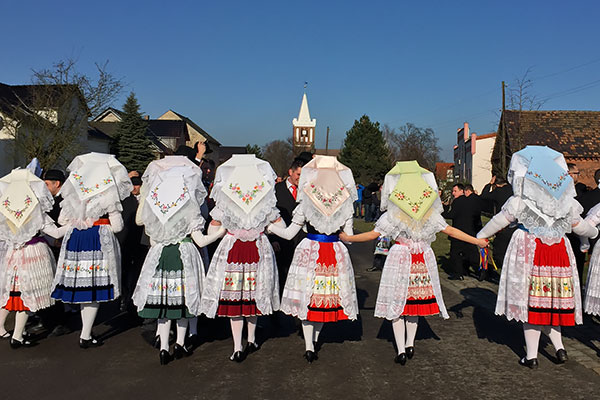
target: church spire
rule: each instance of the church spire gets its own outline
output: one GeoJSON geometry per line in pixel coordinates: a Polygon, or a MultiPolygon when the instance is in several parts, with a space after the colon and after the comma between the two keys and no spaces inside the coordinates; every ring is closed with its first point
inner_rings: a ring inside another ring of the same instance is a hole
{"type": "Polygon", "coordinates": [[[293,127],[316,127],[316,119],[311,120],[310,115],[306,93],[304,92],[301,105],[298,117],[293,119],[293,127]]]}
{"type": "Polygon", "coordinates": [[[306,92],[303,95],[302,101],[299,113],[297,118],[293,118],[292,122],[293,124],[293,141],[295,152],[298,153],[301,151],[310,151],[314,147],[315,135],[316,119],[311,119],[308,104],[306,92]]]}

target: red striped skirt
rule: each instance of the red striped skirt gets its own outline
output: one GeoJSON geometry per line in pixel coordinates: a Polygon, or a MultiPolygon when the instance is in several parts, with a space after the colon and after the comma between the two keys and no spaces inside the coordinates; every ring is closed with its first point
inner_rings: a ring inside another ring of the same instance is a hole
{"type": "Polygon", "coordinates": [[[536,325],[575,326],[575,306],[572,268],[564,240],[556,244],[546,245],[537,238],[533,264],[530,272],[529,285],[529,299],[528,322],[536,325]]]}
{"type": "Polygon", "coordinates": [[[406,316],[424,316],[437,315],[440,311],[433,290],[430,277],[426,266],[423,253],[411,254],[411,261],[409,281],[406,304],[401,315],[406,316]]]}
{"type": "Polygon", "coordinates": [[[315,322],[334,322],[348,319],[340,303],[338,279],[338,272],[336,256],[333,243],[323,242],[319,242],[319,254],[315,271],[315,280],[307,314],[307,320],[315,322]]]}

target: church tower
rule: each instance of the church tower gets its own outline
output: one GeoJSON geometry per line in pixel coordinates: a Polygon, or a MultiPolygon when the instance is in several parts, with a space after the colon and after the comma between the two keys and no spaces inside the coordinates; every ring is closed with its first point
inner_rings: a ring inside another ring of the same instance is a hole
{"type": "Polygon", "coordinates": [[[308,104],[306,92],[304,93],[298,117],[293,119],[293,139],[294,153],[297,154],[303,151],[310,151],[314,149],[315,135],[316,119],[311,119],[308,104]]]}

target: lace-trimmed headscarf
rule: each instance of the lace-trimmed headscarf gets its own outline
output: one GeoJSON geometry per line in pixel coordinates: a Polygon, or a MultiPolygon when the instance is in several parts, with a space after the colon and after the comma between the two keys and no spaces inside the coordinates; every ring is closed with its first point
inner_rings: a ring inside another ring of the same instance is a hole
{"type": "Polygon", "coordinates": [[[52,196],[44,182],[27,169],[16,169],[6,176],[0,179],[0,240],[15,244],[25,243],[38,233],[49,220],[45,213],[51,210],[54,202],[52,196]]]}
{"type": "Polygon", "coordinates": [[[340,229],[353,214],[353,203],[358,198],[354,179],[351,170],[332,156],[323,156],[317,155],[303,167],[299,183],[299,190],[298,195],[299,209],[303,212],[306,219],[316,230],[325,234],[330,234],[340,229]]]}
{"type": "Polygon", "coordinates": [[[524,205],[520,210],[509,210],[528,230],[537,236],[560,238],[566,232],[570,232],[570,222],[567,217],[571,214],[576,193],[573,180],[569,175],[565,159],[562,154],[546,146],[528,146],[512,155],[508,175],[508,180],[513,188],[514,196],[521,198],[524,205]]]}
{"type": "Polygon", "coordinates": [[[125,168],[113,155],[94,152],[78,156],[68,165],[69,176],[61,188],[60,193],[63,199],[61,203],[61,212],[58,223],[64,224],[77,221],[93,222],[103,215],[111,212],[122,211],[121,201],[130,195],[133,186],[125,168]]]}
{"type": "Polygon", "coordinates": [[[246,154],[242,155],[234,155],[228,160],[217,168],[214,185],[210,195],[215,200],[216,206],[210,213],[213,218],[223,223],[224,227],[229,230],[254,230],[262,232],[268,224],[278,218],[279,213],[276,207],[276,199],[274,189],[276,175],[268,162],[256,158],[254,154],[246,154]]]}
{"type": "Polygon", "coordinates": [[[393,236],[402,232],[414,239],[430,241],[435,240],[435,235],[440,229],[441,213],[443,209],[438,193],[438,187],[433,174],[419,165],[417,161],[400,161],[386,174],[381,193],[381,210],[386,211],[385,220],[377,223],[380,225],[384,225],[386,232],[394,232],[393,236]]]}
{"type": "Polygon", "coordinates": [[[184,156],[168,156],[162,159],[151,162],[148,166],[142,177],[141,197],[143,201],[142,218],[146,232],[155,242],[164,243],[177,243],[194,231],[203,230],[205,221],[201,214],[200,208],[207,194],[206,190],[202,182],[202,170],[184,156]]]}

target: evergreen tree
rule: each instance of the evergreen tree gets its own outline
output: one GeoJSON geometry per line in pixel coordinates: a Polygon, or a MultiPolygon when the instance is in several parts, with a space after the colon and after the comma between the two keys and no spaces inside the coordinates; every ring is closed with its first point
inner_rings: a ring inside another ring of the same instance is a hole
{"type": "Polygon", "coordinates": [[[247,144],[246,146],[246,150],[247,154],[255,154],[256,157],[262,159],[263,157],[262,151],[261,147],[255,144],[253,145],[247,144]]]}
{"type": "Polygon", "coordinates": [[[140,107],[133,91],[128,97],[123,107],[123,113],[122,120],[118,125],[117,131],[114,140],[114,145],[113,149],[119,161],[130,171],[135,170],[142,174],[150,162],[156,158],[152,150],[152,142],[146,137],[147,123],[142,117],[140,111],[140,107]]]}
{"type": "Polygon", "coordinates": [[[348,167],[352,169],[356,182],[366,185],[372,182],[382,182],[384,176],[392,168],[392,162],[390,152],[387,146],[381,130],[379,122],[371,122],[367,115],[363,115],[359,120],[355,120],[353,127],[346,133],[346,137],[339,155],[339,160],[348,167]]]}

